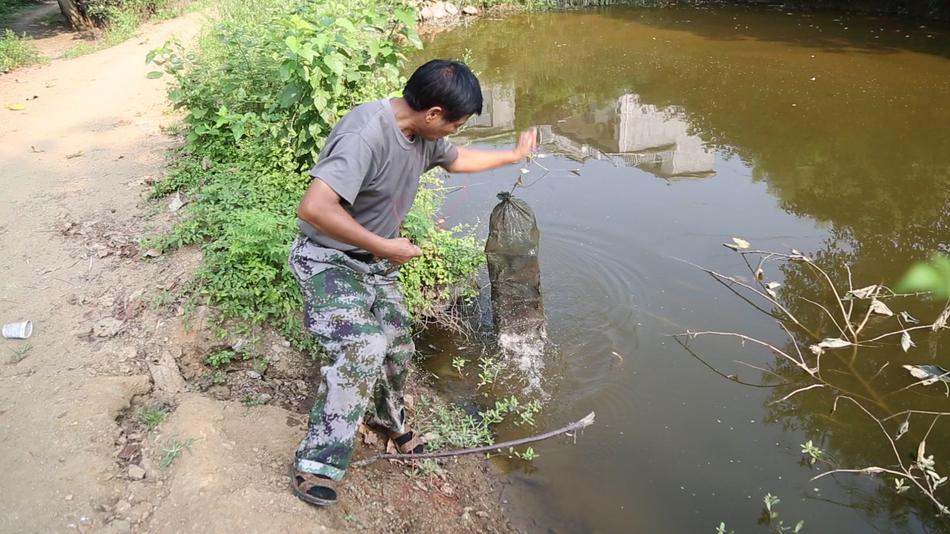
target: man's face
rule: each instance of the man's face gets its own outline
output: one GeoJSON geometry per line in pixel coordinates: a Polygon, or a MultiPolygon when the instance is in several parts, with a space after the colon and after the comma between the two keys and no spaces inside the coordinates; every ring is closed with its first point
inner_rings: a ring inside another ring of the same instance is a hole
{"type": "Polygon", "coordinates": [[[426,127],[425,131],[419,133],[428,140],[436,140],[453,134],[457,132],[461,126],[465,124],[471,115],[464,116],[457,120],[453,121],[445,121],[441,108],[432,108],[427,112],[426,119],[426,127]]]}

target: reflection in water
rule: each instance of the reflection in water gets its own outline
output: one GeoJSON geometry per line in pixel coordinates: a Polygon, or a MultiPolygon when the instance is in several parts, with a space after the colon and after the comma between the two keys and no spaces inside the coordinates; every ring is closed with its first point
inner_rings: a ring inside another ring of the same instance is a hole
{"type": "MultiPolygon", "coordinates": [[[[623,94],[613,103],[568,116],[552,124],[538,124],[542,150],[580,161],[591,159],[608,160],[616,164],[637,167],[663,178],[688,177],[706,177],[714,175],[715,152],[708,148],[699,136],[690,134],[690,127],[683,113],[672,107],[662,108],[641,102],[637,94],[623,94]]],[[[483,88],[484,105],[483,113],[472,117],[467,125],[469,137],[480,139],[499,133],[508,133],[513,130],[516,105],[513,83],[488,85],[483,88]]]]}
{"type": "MultiPolygon", "coordinates": [[[[894,461],[886,441],[869,440],[875,425],[853,408],[828,415],[832,393],[816,389],[776,404],[795,387],[749,390],[709,374],[667,341],[681,326],[744,332],[782,347],[784,332],[673,258],[677,257],[733,273],[736,259],[717,245],[737,234],[764,248],[805,250],[843,288],[851,275],[856,286],[895,282],[910,264],[950,245],[950,45],[946,28],[896,19],[735,9],[608,9],[524,16],[482,22],[439,36],[425,55],[458,57],[468,48],[486,89],[486,112],[466,132],[474,141],[509,140],[515,130],[541,124],[545,150],[584,162],[578,176],[548,178],[519,193],[534,206],[544,235],[570,238],[542,243],[549,331],[562,356],[563,384],[541,418],[552,426],[595,409],[599,420],[579,446],[545,444],[528,483],[512,486],[530,530],[708,532],[722,521],[738,532],[756,531],[757,503],[766,492],[779,495],[786,525],[804,517],[809,532],[936,531],[947,527],[924,499],[891,491],[892,481],[847,477],[808,482],[818,472],[800,463],[800,444],[811,438],[843,465],[858,466],[894,461]],[[680,176],[709,176],[704,180],[668,180],[680,176]],[[653,175],[667,180],[632,179],[653,175]]],[[[928,363],[950,367],[945,339],[935,334],[905,354],[895,343],[852,355],[829,354],[826,371],[843,390],[867,397],[879,417],[912,407],[946,411],[949,400],[925,390],[898,391],[913,381],[900,365],[928,363]]],[[[766,271],[767,279],[783,282],[782,304],[824,336],[836,332],[822,311],[803,298],[834,307],[833,296],[816,284],[803,263],[766,271]]],[[[468,223],[488,214],[499,182],[510,183],[510,171],[474,177],[449,203],[448,216],[468,223]]],[[[740,359],[792,379],[797,372],[765,352],[713,342],[702,351],[722,365],[740,359]]],[[[950,459],[950,435],[939,425],[927,443],[941,467],[950,459]]],[[[898,442],[901,453],[910,458],[927,425],[912,420],[910,432],[898,442]]],[[[899,306],[918,318],[933,318],[940,303],[909,301],[899,306]]]]}

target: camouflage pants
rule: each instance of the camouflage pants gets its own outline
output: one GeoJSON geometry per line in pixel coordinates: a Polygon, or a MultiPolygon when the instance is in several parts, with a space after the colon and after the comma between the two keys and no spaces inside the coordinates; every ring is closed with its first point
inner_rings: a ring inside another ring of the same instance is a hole
{"type": "Polygon", "coordinates": [[[306,435],[296,451],[296,467],[299,471],[324,475],[336,480],[341,479],[352,456],[354,439],[361,420],[368,410],[372,423],[392,432],[404,432],[403,390],[407,374],[407,364],[414,352],[408,313],[395,273],[384,274],[391,265],[388,261],[365,263],[349,257],[338,250],[321,247],[300,235],[294,243],[289,261],[303,291],[305,302],[305,325],[322,346],[330,361],[321,368],[321,376],[306,435]]]}

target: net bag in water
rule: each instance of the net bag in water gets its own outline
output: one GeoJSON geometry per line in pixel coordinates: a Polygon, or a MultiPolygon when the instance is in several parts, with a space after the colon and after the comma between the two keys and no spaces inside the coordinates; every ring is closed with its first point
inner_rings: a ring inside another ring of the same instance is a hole
{"type": "Polygon", "coordinates": [[[491,289],[494,323],[499,345],[522,356],[533,353],[540,357],[546,335],[546,330],[540,283],[539,254],[539,231],[534,214],[528,204],[505,191],[497,194],[501,202],[495,206],[490,216],[489,233],[485,248],[491,289]]]}

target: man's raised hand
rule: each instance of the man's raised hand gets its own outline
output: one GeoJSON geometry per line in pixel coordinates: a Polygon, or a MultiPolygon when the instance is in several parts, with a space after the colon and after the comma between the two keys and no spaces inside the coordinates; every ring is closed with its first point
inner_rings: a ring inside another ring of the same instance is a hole
{"type": "Polygon", "coordinates": [[[521,133],[518,143],[514,151],[516,157],[520,160],[531,154],[537,145],[537,129],[533,127],[521,133]]]}

